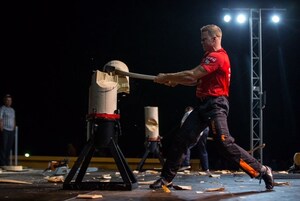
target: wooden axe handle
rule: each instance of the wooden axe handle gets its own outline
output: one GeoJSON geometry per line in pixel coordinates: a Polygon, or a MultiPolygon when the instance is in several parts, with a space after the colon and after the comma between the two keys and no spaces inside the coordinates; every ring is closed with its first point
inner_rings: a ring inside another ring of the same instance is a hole
{"type": "Polygon", "coordinates": [[[250,154],[261,148],[264,148],[266,144],[264,143],[260,145],[259,145],[251,150],[248,151],[249,154],[250,152],[250,154]]]}
{"type": "Polygon", "coordinates": [[[124,76],[128,76],[134,78],[148,80],[154,80],[156,76],[150,75],[141,74],[137,73],[127,72],[115,69],[115,74],[124,76]]]}

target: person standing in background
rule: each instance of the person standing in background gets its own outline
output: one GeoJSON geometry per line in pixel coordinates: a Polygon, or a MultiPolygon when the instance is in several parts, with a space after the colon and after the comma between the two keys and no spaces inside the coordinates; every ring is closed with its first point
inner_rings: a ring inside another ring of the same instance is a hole
{"type": "Polygon", "coordinates": [[[6,166],[10,165],[9,163],[9,159],[10,151],[12,148],[14,143],[15,135],[16,122],[15,115],[15,110],[11,107],[12,103],[12,99],[11,95],[8,94],[3,97],[4,105],[0,107],[0,166],[6,166]]]}
{"type": "MultiPolygon", "coordinates": [[[[208,173],[209,175],[209,169],[208,154],[206,148],[206,144],[209,131],[209,127],[208,127],[202,131],[196,144],[192,145],[187,151],[184,157],[183,161],[179,170],[180,171],[186,170],[191,168],[190,163],[191,150],[193,147],[197,148],[198,153],[199,151],[200,164],[201,164],[199,168],[200,169],[203,171],[208,173]]],[[[191,106],[187,106],[184,111],[185,113],[181,120],[181,127],[185,121],[194,108],[191,106]]]]}

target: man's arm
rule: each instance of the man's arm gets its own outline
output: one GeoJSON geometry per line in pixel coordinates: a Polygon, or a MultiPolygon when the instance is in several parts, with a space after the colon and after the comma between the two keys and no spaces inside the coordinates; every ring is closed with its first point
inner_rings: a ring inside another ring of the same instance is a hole
{"type": "Polygon", "coordinates": [[[3,111],[1,106],[0,111],[0,132],[4,131],[3,130],[3,111]]]}
{"type": "Polygon", "coordinates": [[[4,131],[3,130],[3,119],[0,119],[0,132],[4,131]]]}
{"type": "Polygon", "coordinates": [[[197,85],[199,79],[204,76],[208,74],[206,70],[200,65],[198,65],[198,66],[192,69],[174,73],[160,73],[154,80],[154,82],[167,85],[170,86],[175,86],[178,84],[184,85],[187,86],[193,86],[197,85]]]}

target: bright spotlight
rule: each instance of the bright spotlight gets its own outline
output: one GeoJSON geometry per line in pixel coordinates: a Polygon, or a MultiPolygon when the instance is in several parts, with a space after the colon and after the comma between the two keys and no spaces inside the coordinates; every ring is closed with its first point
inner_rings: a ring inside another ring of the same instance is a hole
{"type": "Polygon", "coordinates": [[[24,156],[28,158],[29,156],[30,158],[30,154],[29,153],[25,153],[24,156]]]}
{"type": "Polygon", "coordinates": [[[277,23],[280,21],[280,17],[277,15],[273,15],[271,19],[272,19],[272,22],[277,23]]]}
{"type": "Polygon", "coordinates": [[[227,14],[226,14],[223,19],[224,21],[228,23],[229,22],[231,21],[231,16],[227,14]]]}
{"type": "Polygon", "coordinates": [[[246,16],[243,14],[239,14],[237,17],[237,22],[242,24],[243,23],[246,21],[246,16]]]}

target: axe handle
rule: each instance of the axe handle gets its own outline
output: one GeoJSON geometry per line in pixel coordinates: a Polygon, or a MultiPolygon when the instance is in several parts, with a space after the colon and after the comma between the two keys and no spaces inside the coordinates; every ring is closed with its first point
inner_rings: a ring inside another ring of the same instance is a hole
{"type": "Polygon", "coordinates": [[[128,76],[134,78],[148,80],[154,80],[156,76],[150,75],[141,74],[137,73],[127,72],[115,69],[115,74],[124,76],[128,76]]]}
{"type": "Polygon", "coordinates": [[[259,149],[264,148],[266,144],[264,143],[260,145],[259,145],[251,150],[248,151],[249,154],[250,152],[250,154],[254,152],[259,149]]]}

